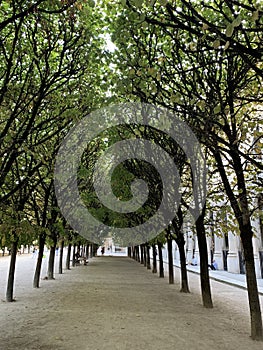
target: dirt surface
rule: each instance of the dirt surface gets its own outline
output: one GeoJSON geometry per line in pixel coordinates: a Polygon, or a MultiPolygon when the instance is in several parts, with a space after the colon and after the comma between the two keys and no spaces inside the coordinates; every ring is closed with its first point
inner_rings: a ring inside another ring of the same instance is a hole
{"type": "MultiPolygon", "coordinates": [[[[24,350],[74,350],[102,349],[113,350],[173,350],[191,350],[233,350],[263,350],[263,343],[252,341],[249,336],[250,329],[247,294],[244,290],[217,282],[211,281],[214,305],[213,309],[204,309],[201,304],[199,276],[189,273],[190,294],[179,293],[179,270],[176,269],[175,277],[177,282],[173,285],[168,284],[167,278],[161,279],[142,265],[130,259],[121,257],[99,257],[91,259],[88,265],[75,267],[61,275],[56,274],[54,281],[42,280],[40,289],[32,289],[32,279],[36,260],[27,255],[18,256],[15,289],[16,302],[12,303],[0,302],[0,349],[5,350],[19,349],[24,350]]],[[[1,299],[4,299],[9,257],[0,258],[1,299]]],[[[47,261],[44,261],[43,278],[46,270],[47,261]]]]}

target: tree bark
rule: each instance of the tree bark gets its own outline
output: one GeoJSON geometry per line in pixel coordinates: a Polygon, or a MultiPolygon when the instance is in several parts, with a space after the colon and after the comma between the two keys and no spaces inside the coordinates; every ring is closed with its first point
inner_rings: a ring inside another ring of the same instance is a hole
{"type": "Polygon", "coordinates": [[[76,264],[75,254],[76,252],[76,245],[74,242],[73,247],[73,249],[72,256],[73,254],[72,259],[72,266],[73,268],[76,264]]]}
{"type": "MultiPolygon", "coordinates": [[[[247,287],[250,312],[251,326],[251,338],[255,340],[263,340],[262,319],[260,306],[255,268],[253,248],[252,239],[253,235],[250,218],[250,212],[248,202],[248,198],[242,162],[240,158],[239,152],[237,144],[232,144],[231,150],[230,154],[232,158],[238,186],[239,194],[238,199],[234,194],[226,173],[221,155],[216,148],[213,151],[219,172],[221,177],[227,194],[239,225],[240,235],[244,251],[247,287]]],[[[231,108],[233,109],[233,104],[231,108]]]]}
{"type": "Polygon", "coordinates": [[[93,256],[93,244],[90,244],[90,258],[94,257],[93,256]]]}
{"type": "Polygon", "coordinates": [[[62,274],[63,272],[63,257],[64,243],[64,239],[62,239],[61,242],[60,249],[59,264],[59,274],[62,274]]]}
{"type": "Polygon", "coordinates": [[[145,268],[147,265],[147,255],[146,248],[146,244],[144,244],[143,247],[144,263],[145,268]]]}
{"type": "Polygon", "coordinates": [[[152,245],[153,257],[153,264],[152,273],[157,273],[157,263],[156,254],[157,256],[156,248],[155,244],[152,245]]]}
{"type": "Polygon", "coordinates": [[[71,246],[72,246],[70,242],[68,245],[68,248],[66,260],[66,269],[69,270],[70,270],[70,262],[71,250],[71,246]]]}
{"type": "Polygon", "coordinates": [[[136,254],[135,250],[135,246],[133,246],[132,249],[132,257],[135,261],[136,254]]]}
{"type": "Polygon", "coordinates": [[[131,247],[128,247],[128,257],[131,258],[131,247]]]}
{"type": "Polygon", "coordinates": [[[262,319],[260,306],[255,268],[253,249],[252,238],[252,229],[250,224],[246,224],[241,229],[241,238],[244,251],[245,262],[246,274],[247,287],[249,303],[251,324],[251,338],[255,340],[263,340],[262,325],[262,319]]]}
{"type": "Polygon", "coordinates": [[[56,247],[55,245],[50,248],[49,260],[48,265],[48,278],[49,280],[53,280],[55,279],[54,276],[54,267],[55,255],[56,247]]]}
{"type": "Polygon", "coordinates": [[[144,264],[144,258],[145,260],[144,253],[144,246],[142,243],[140,246],[140,251],[141,259],[140,260],[141,264],[144,264]]]}
{"type": "Polygon", "coordinates": [[[96,255],[98,247],[96,244],[92,244],[92,256],[95,257],[96,257],[96,255]]]}
{"type": "Polygon", "coordinates": [[[213,308],[212,298],[211,293],[210,283],[208,267],[207,240],[206,242],[206,239],[204,223],[205,207],[204,207],[201,214],[197,220],[196,221],[196,228],[199,248],[200,260],[200,270],[201,290],[203,306],[207,308],[213,308]]]}
{"type": "Polygon", "coordinates": [[[139,247],[137,244],[136,249],[136,259],[139,263],[140,261],[140,254],[139,247]]]}
{"type": "Polygon", "coordinates": [[[8,279],[6,294],[6,301],[8,302],[12,302],[14,301],[13,297],[14,281],[15,272],[16,260],[17,251],[18,243],[18,237],[15,236],[15,239],[11,246],[11,252],[10,263],[8,279]]]}
{"type": "Polygon", "coordinates": [[[90,246],[88,242],[86,245],[86,259],[89,259],[89,246],[90,246]]]}
{"type": "Polygon", "coordinates": [[[171,236],[169,235],[168,234],[167,241],[168,259],[169,278],[169,284],[174,284],[174,276],[173,261],[172,244],[172,238],[168,236],[171,236]]]}
{"type": "Polygon", "coordinates": [[[148,243],[146,246],[146,251],[147,265],[146,263],[147,269],[151,269],[150,256],[150,247],[148,243]]]}
{"type": "Polygon", "coordinates": [[[162,244],[158,242],[158,248],[159,264],[159,276],[160,278],[164,278],[164,272],[163,261],[162,248],[162,244]]]}
{"type": "Polygon", "coordinates": [[[37,258],[37,262],[34,276],[33,283],[33,287],[35,288],[39,288],[40,276],[41,272],[42,262],[44,252],[44,248],[45,244],[46,234],[43,233],[39,235],[39,250],[37,258]]]}
{"type": "Polygon", "coordinates": [[[135,261],[138,261],[137,246],[135,246],[134,249],[134,257],[135,261]]]}
{"type": "Polygon", "coordinates": [[[186,259],[184,245],[185,247],[185,242],[183,237],[181,237],[177,239],[176,242],[178,246],[180,255],[180,260],[181,270],[180,268],[181,274],[181,288],[180,292],[189,293],[190,293],[188,282],[188,279],[186,265],[186,259]]]}

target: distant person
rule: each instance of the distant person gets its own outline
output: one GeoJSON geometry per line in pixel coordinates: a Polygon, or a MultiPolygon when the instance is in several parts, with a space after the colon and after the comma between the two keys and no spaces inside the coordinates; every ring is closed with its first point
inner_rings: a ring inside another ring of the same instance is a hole
{"type": "Polygon", "coordinates": [[[216,261],[214,260],[213,259],[211,266],[210,264],[207,266],[211,268],[211,270],[218,270],[218,265],[216,261]]]}
{"type": "Polygon", "coordinates": [[[101,254],[104,255],[105,251],[105,247],[102,247],[101,250],[101,254]]]}
{"type": "Polygon", "coordinates": [[[191,263],[192,264],[190,265],[197,266],[197,261],[196,257],[193,257],[191,263]]]}
{"type": "Polygon", "coordinates": [[[37,256],[38,252],[36,248],[34,246],[32,254],[32,258],[35,258],[37,256]]]}

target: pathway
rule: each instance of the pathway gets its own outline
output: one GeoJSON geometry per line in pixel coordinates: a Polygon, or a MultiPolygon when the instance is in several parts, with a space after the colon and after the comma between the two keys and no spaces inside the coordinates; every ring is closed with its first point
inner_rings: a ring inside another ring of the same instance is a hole
{"type": "MultiPolygon", "coordinates": [[[[54,281],[41,280],[41,288],[36,290],[31,287],[34,267],[33,259],[29,256],[18,256],[15,293],[18,300],[14,303],[0,302],[0,348],[4,350],[76,350],[142,350],[189,350],[219,350],[223,349],[234,350],[262,350],[263,344],[249,339],[249,317],[246,291],[238,288],[215,281],[211,281],[215,309],[208,310],[203,308],[201,304],[199,281],[199,275],[189,273],[190,294],[179,293],[179,283],[168,285],[167,278],[161,279],[142,265],[130,259],[122,257],[99,257],[91,259],[88,265],[75,267],[61,275],[56,274],[54,281]]],[[[2,282],[4,266],[9,261],[7,257],[0,260],[0,274],[2,282]]],[[[175,279],[179,282],[179,270],[176,269],[175,279]]],[[[3,299],[4,290],[1,286],[0,291],[3,299]]]]}

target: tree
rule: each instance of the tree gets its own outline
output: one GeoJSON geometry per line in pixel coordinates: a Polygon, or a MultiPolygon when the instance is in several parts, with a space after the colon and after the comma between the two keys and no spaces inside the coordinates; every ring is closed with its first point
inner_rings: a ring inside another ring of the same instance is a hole
{"type": "Polygon", "coordinates": [[[22,190],[27,194],[27,199],[22,203],[33,225],[37,222],[41,229],[39,239],[39,252],[34,281],[34,287],[39,287],[39,279],[49,216],[51,208],[50,201],[54,160],[59,143],[76,121],[106,100],[102,93],[105,86],[101,84],[107,71],[106,67],[107,55],[103,46],[104,41],[99,34],[99,26],[100,18],[98,11],[94,11],[92,1],[82,5],[72,0],[63,2],[57,1],[36,1],[30,4],[24,1],[13,2],[3,1],[0,16],[0,27],[2,39],[0,49],[1,92],[0,101],[0,135],[1,141],[0,152],[2,161],[0,169],[0,192],[1,208],[8,208],[22,190]]]}
{"type": "Polygon", "coordinates": [[[261,31],[262,23],[261,11],[249,2],[229,1],[209,4],[202,1],[193,3],[181,1],[181,5],[160,1],[139,6],[137,2],[127,1],[120,13],[117,22],[110,21],[113,28],[117,24],[113,38],[118,48],[118,69],[123,73],[119,91],[128,93],[132,99],[134,95],[141,100],[164,106],[181,114],[182,118],[187,121],[214,158],[228,197],[238,222],[246,263],[248,291],[251,319],[251,335],[253,339],[262,339],[262,322],[255,275],[252,242],[252,233],[245,169],[246,160],[252,166],[262,170],[262,164],[256,160],[251,151],[254,141],[249,138],[251,146],[244,145],[244,135],[255,128],[256,115],[249,112],[248,104],[262,100],[262,94],[260,90],[262,75],[260,58],[262,49],[261,31]],[[237,188],[232,187],[226,169],[226,162],[230,164],[237,188]],[[241,119],[245,112],[245,124],[241,119]]]}

